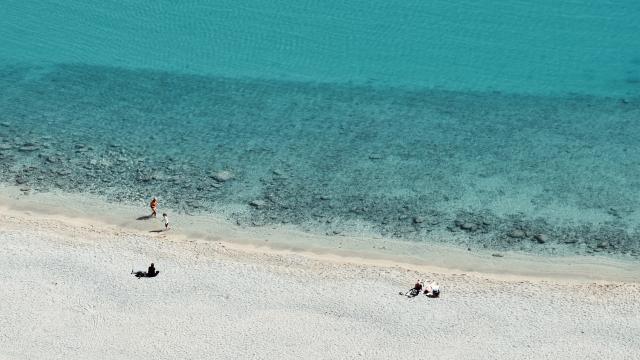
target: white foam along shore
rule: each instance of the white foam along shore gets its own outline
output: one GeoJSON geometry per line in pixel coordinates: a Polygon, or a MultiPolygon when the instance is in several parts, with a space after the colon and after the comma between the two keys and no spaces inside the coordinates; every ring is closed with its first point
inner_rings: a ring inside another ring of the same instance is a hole
{"type": "MultiPolygon", "coordinates": [[[[0,358],[33,359],[141,358],[174,359],[236,358],[385,359],[413,357],[421,355],[455,359],[517,358],[594,358],[632,359],[640,348],[640,284],[632,278],[633,264],[619,264],[601,259],[571,266],[567,277],[560,276],[560,261],[540,265],[553,271],[534,273],[531,268],[500,274],[498,265],[487,266],[489,272],[459,270],[462,266],[451,267],[398,261],[386,255],[377,257],[350,249],[298,251],[287,241],[268,248],[256,244],[283,236],[294,237],[303,234],[280,230],[256,232],[217,224],[216,233],[204,238],[180,229],[180,219],[172,219],[176,226],[167,233],[149,232],[161,228],[160,222],[129,220],[133,214],[124,208],[103,213],[107,205],[85,197],[93,207],[76,198],[42,194],[16,198],[15,193],[3,192],[0,210],[0,281],[3,291],[0,313],[0,358]],[[397,295],[418,278],[438,280],[444,290],[440,299],[416,298],[410,299],[397,295]],[[145,270],[151,260],[162,273],[155,279],[136,279],[130,270],[145,270]],[[610,280],[592,280],[577,273],[594,265],[594,272],[606,273],[610,280]],[[101,213],[102,221],[86,212],[101,213]]],[[[509,254],[503,258],[480,256],[470,262],[500,261],[514,266],[525,263],[508,258],[517,256],[509,254]]]]}

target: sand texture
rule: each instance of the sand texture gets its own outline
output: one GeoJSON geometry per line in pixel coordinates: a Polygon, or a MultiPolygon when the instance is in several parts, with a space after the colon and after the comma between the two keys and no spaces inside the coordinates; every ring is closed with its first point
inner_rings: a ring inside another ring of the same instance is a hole
{"type": "Polygon", "coordinates": [[[417,272],[402,266],[376,266],[328,260],[267,250],[243,248],[230,243],[199,240],[184,241],[167,234],[133,231],[83,220],[31,214],[3,209],[0,215],[0,283],[3,291],[0,309],[0,359],[303,359],[394,359],[433,356],[443,359],[604,359],[634,359],[640,349],[640,287],[639,283],[516,279],[507,280],[479,274],[417,272]],[[418,298],[410,299],[397,295],[418,278],[439,280],[444,291],[440,299],[418,298]],[[155,279],[136,279],[130,270],[145,270],[151,260],[162,273],[155,279]]]}

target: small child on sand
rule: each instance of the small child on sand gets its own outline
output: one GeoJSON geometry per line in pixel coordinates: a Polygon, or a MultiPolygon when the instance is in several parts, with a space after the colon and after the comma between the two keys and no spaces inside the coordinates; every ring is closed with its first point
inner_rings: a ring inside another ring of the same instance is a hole
{"type": "Polygon", "coordinates": [[[163,220],[165,227],[165,231],[168,230],[169,222],[168,217],[166,213],[163,213],[163,220]]]}

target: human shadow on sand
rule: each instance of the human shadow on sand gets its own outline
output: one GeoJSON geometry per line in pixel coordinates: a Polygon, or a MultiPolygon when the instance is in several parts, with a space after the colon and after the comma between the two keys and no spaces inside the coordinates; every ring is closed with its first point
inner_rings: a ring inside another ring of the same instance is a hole
{"type": "Polygon", "coordinates": [[[132,269],[132,273],[135,277],[139,278],[146,277],[156,277],[159,273],[161,271],[156,270],[155,273],[152,274],[147,272],[142,271],[138,271],[134,272],[132,269]]]}
{"type": "Polygon", "coordinates": [[[165,231],[162,229],[158,229],[160,230],[151,230],[148,232],[153,233],[161,233],[165,231]]]}
{"type": "Polygon", "coordinates": [[[141,216],[136,219],[137,220],[148,220],[152,218],[154,216],[150,215],[145,215],[147,216],[141,216]]]}

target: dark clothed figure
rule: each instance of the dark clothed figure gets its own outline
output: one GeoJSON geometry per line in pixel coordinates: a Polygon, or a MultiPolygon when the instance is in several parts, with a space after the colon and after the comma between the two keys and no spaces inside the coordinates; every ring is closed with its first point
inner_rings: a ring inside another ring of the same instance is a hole
{"type": "Polygon", "coordinates": [[[154,264],[152,262],[151,264],[148,268],[148,272],[139,271],[135,271],[135,272],[132,270],[131,274],[135,275],[137,278],[148,277],[154,277],[158,275],[160,273],[155,268],[154,264]]]}
{"type": "Polygon", "coordinates": [[[423,287],[422,282],[419,280],[418,280],[412,289],[411,289],[404,294],[409,297],[414,297],[420,294],[421,291],[423,287]]]}

